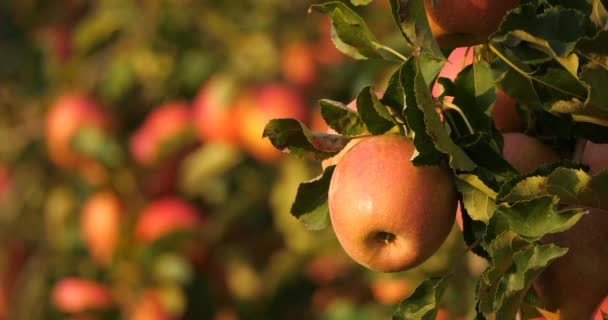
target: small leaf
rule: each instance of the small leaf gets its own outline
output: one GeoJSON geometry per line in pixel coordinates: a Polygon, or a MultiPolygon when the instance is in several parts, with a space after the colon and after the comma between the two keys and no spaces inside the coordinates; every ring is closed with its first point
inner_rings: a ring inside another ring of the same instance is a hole
{"type": "Polygon", "coordinates": [[[460,107],[475,131],[481,130],[490,131],[492,127],[491,109],[496,99],[496,88],[494,84],[494,77],[489,65],[485,62],[476,62],[462,70],[456,78],[454,92],[454,104],[460,107]]]}
{"type": "Polygon", "coordinates": [[[392,317],[393,320],[433,320],[436,318],[439,301],[447,285],[447,278],[443,277],[435,277],[426,280],[416,288],[413,294],[401,301],[398,306],[392,317]]]}
{"type": "Polygon", "coordinates": [[[326,228],[329,224],[329,211],[327,202],[328,198],[328,189],[335,166],[331,166],[325,169],[321,176],[311,181],[299,185],[296,197],[291,209],[291,213],[303,223],[309,230],[320,230],[326,228]]]}
{"type": "Polygon", "coordinates": [[[427,54],[435,60],[446,60],[433,36],[427,19],[426,12],[423,0],[389,0],[394,21],[399,28],[404,37],[413,48],[420,48],[423,53],[427,54]]]}
{"type": "Polygon", "coordinates": [[[321,112],[323,118],[330,128],[342,135],[351,136],[357,135],[363,133],[366,128],[365,124],[356,112],[348,108],[343,104],[339,102],[323,99],[325,100],[320,100],[321,112]]]}
{"type": "Polygon", "coordinates": [[[372,87],[364,87],[359,94],[357,98],[357,109],[369,132],[375,135],[383,134],[395,126],[395,124],[388,110],[377,98],[372,87]]]}
{"type": "Polygon", "coordinates": [[[470,217],[474,220],[481,221],[488,223],[496,208],[494,200],[497,193],[485,185],[477,176],[470,174],[462,174],[454,181],[458,190],[462,195],[462,201],[465,208],[470,217]]]}
{"type": "Polygon", "coordinates": [[[285,152],[291,153],[299,157],[317,160],[322,160],[333,156],[339,152],[350,140],[350,138],[338,135],[311,132],[305,125],[294,119],[272,119],[266,126],[263,133],[263,137],[268,137],[275,148],[285,152]]]}

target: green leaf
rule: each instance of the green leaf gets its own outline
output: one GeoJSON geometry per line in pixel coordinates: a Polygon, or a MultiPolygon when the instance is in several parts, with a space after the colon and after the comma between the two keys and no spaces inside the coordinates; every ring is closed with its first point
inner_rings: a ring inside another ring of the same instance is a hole
{"type": "Polygon", "coordinates": [[[364,132],[366,128],[365,124],[360,118],[358,113],[348,108],[343,104],[339,102],[323,99],[325,100],[320,100],[321,114],[326,123],[335,131],[342,135],[351,136],[358,135],[364,132]]]}
{"type": "Polygon", "coordinates": [[[552,196],[541,196],[531,200],[520,201],[511,205],[507,204],[502,204],[497,207],[489,223],[487,236],[497,235],[507,231],[511,231],[528,240],[535,241],[547,234],[562,232],[573,226],[582,216],[585,212],[581,209],[575,209],[558,212],[557,207],[559,203],[559,198],[552,196]]]}
{"type": "Polygon", "coordinates": [[[454,104],[460,107],[475,131],[483,130],[488,131],[492,130],[491,108],[496,100],[496,88],[494,84],[494,77],[489,65],[485,62],[476,62],[462,70],[455,79],[455,86],[453,94],[454,98],[454,104]]]}
{"type": "Polygon", "coordinates": [[[446,60],[433,36],[427,18],[423,0],[389,0],[394,21],[399,28],[404,37],[413,48],[420,48],[421,52],[428,55],[436,60],[446,60]]]}
{"type": "Polygon", "coordinates": [[[351,3],[356,6],[365,5],[371,4],[370,3],[374,0],[350,0],[351,3]]]}
{"type": "Polygon", "coordinates": [[[299,157],[317,160],[322,160],[333,156],[339,152],[350,140],[350,138],[338,135],[311,132],[305,125],[294,119],[272,119],[266,126],[263,133],[263,137],[268,137],[275,148],[285,152],[291,153],[299,157]]]}
{"type": "Polygon", "coordinates": [[[447,277],[435,277],[426,280],[419,285],[411,295],[400,302],[392,317],[393,320],[433,320],[436,318],[439,301],[447,285],[447,277]]]}
{"type": "Polygon", "coordinates": [[[477,176],[470,174],[458,174],[455,182],[457,189],[462,195],[462,202],[468,214],[473,220],[482,221],[488,223],[496,208],[495,202],[496,192],[484,184],[477,176]]]}
{"type": "Polygon", "coordinates": [[[608,80],[608,70],[600,65],[598,64],[587,64],[580,73],[581,80],[588,84],[589,91],[588,98],[585,104],[584,110],[574,112],[573,118],[575,121],[588,122],[608,126],[608,90],[605,89],[605,85],[608,80]]]}
{"type": "Polygon", "coordinates": [[[331,166],[325,169],[321,176],[311,181],[299,185],[296,197],[291,209],[291,213],[303,223],[309,230],[320,230],[326,228],[329,224],[328,191],[331,179],[335,166],[331,166]]]}
{"type": "Polygon", "coordinates": [[[545,174],[537,174],[516,180],[513,184],[506,185],[501,191],[498,196],[499,201],[513,202],[532,199],[544,195],[552,195],[559,198],[560,203],[565,204],[587,206],[608,210],[608,172],[604,171],[594,176],[589,175],[580,169],[558,167],[545,174]]]}
{"type": "Polygon", "coordinates": [[[310,6],[311,10],[315,10],[329,16],[332,23],[332,40],[338,49],[347,55],[355,59],[379,58],[383,57],[378,49],[381,47],[375,37],[369,30],[364,20],[344,3],[335,1],[310,6]]]}
{"type": "Polygon", "coordinates": [[[359,94],[357,98],[357,109],[361,118],[365,124],[369,132],[375,135],[383,134],[395,126],[394,120],[388,110],[378,99],[372,87],[364,87],[359,94]]]}
{"type": "MultiPolygon", "coordinates": [[[[414,92],[417,106],[423,113],[424,123],[426,128],[426,132],[438,150],[448,155],[450,166],[454,169],[458,170],[471,171],[475,169],[476,165],[460,147],[454,143],[445,124],[441,120],[435,108],[435,104],[428,85],[420,71],[418,59],[410,59],[415,61],[415,65],[414,92]]],[[[408,103],[408,108],[411,106],[408,103]]]]}

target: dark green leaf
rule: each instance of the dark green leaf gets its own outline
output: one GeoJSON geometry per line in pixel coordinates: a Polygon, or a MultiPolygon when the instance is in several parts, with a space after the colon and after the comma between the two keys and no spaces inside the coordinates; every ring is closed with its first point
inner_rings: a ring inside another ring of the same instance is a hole
{"type": "Polygon", "coordinates": [[[394,320],[433,320],[436,318],[439,301],[447,285],[446,277],[434,277],[426,280],[415,289],[414,293],[400,302],[392,318],[394,320]]]}
{"type": "Polygon", "coordinates": [[[329,224],[328,193],[329,186],[335,166],[331,166],[325,169],[321,176],[311,181],[299,185],[296,197],[291,209],[291,213],[303,223],[309,230],[320,230],[326,228],[329,224]]]}
{"type": "Polygon", "coordinates": [[[412,47],[421,49],[421,52],[427,54],[436,60],[446,60],[433,36],[430,29],[427,18],[423,0],[390,0],[391,8],[394,20],[404,37],[412,47]]]}
{"type": "Polygon", "coordinates": [[[395,126],[394,121],[389,111],[378,99],[372,87],[367,87],[362,89],[357,98],[357,109],[369,132],[376,135],[383,134],[395,126]]]}
{"type": "Polygon", "coordinates": [[[342,135],[351,136],[357,135],[365,132],[366,127],[356,111],[354,111],[348,108],[343,104],[339,102],[328,100],[320,100],[321,113],[323,118],[330,128],[342,135]]]}
{"type": "Polygon", "coordinates": [[[484,62],[476,62],[462,70],[458,75],[455,81],[454,95],[454,104],[460,107],[475,131],[481,130],[488,131],[492,130],[491,108],[496,100],[496,89],[494,83],[494,78],[489,65],[484,62]]]}

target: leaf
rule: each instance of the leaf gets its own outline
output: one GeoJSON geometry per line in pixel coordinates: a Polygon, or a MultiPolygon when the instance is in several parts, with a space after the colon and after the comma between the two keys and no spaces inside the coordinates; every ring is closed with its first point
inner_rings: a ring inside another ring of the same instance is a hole
{"type": "Polygon", "coordinates": [[[412,47],[416,48],[422,53],[427,54],[435,60],[446,60],[432,34],[427,18],[423,0],[389,0],[394,21],[399,28],[402,34],[412,47]]]}
{"type": "Polygon", "coordinates": [[[606,29],[608,25],[608,12],[604,6],[601,0],[593,0],[593,7],[592,12],[590,16],[591,21],[595,24],[598,28],[606,30],[606,29]]]}
{"type": "Polygon", "coordinates": [[[309,230],[320,230],[326,228],[329,224],[328,193],[329,186],[335,166],[331,166],[326,168],[322,175],[311,181],[300,184],[296,197],[291,209],[291,213],[303,223],[309,230]]]}
{"type": "Polygon", "coordinates": [[[358,113],[348,108],[343,104],[339,102],[323,99],[325,100],[320,100],[321,114],[323,118],[330,128],[334,130],[341,135],[352,136],[364,133],[366,128],[364,123],[359,116],[358,113]]]}
{"type": "Polygon", "coordinates": [[[357,109],[361,118],[365,124],[369,132],[375,135],[383,134],[395,126],[394,120],[388,110],[378,99],[372,87],[364,87],[359,94],[357,98],[357,109]]]}
{"type": "Polygon", "coordinates": [[[276,148],[282,151],[293,154],[299,157],[317,160],[323,160],[333,156],[339,152],[350,140],[350,138],[338,135],[311,132],[305,125],[294,119],[272,119],[266,126],[263,133],[263,137],[267,137],[276,148]]]}
{"type": "Polygon", "coordinates": [[[488,225],[488,231],[487,236],[497,235],[507,231],[513,232],[530,241],[536,241],[547,234],[562,232],[573,226],[586,212],[581,209],[574,209],[557,212],[557,207],[560,200],[556,197],[547,195],[529,200],[520,201],[513,204],[502,204],[497,207],[488,225]]]}
{"type": "Polygon", "coordinates": [[[433,320],[436,318],[439,301],[447,285],[447,278],[443,277],[435,277],[426,280],[419,285],[411,295],[400,302],[392,317],[393,320],[433,320]]]}
{"type": "Polygon", "coordinates": [[[448,155],[449,159],[450,167],[457,170],[471,171],[475,169],[476,165],[460,147],[454,143],[445,125],[441,120],[435,108],[435,104],[428,85],[420,71],[419,64],[416,58],[411,60],[415,60],[415,64],[414,92],[416,100],[416,105],[423,113],[424,123],[426,128],[426,132],[437,149],[438,150],[448,155]]]}
{"type": "Polygon", "coordinates": [[[474,220],[481,221],[488,223],[496,207],[494,200],[496,196],[496,192],[485,185],[477,176],[470,174],[460,174],[455,181],[456,186],[458,190],[462,195],[462,201],[465,208],[470,217],[474,220]]]}
{"type": "Polygon", "coordinates": [[[454,104],[460,107],[475,131],[482,130],[488,131],[492,130],[491,108],[496,100],[496,88],[494,84],[494,77],[489,65],[485,62],[476,62],[462,70],[455,79],[455,85],[453,93],[454,99],[454,104]]]}
{"type": "Polygon", "coordinates": [[[351,3],[356,6],[365,5],[371,4],[370,3],[374,0],[350,0],[351,3]]]}
{"type": "Polygon", "coordinates": [[[332,24],[332,30],[336,33],[332,33],[332,39],[337,48],[345,54],[357,59],[378,58],[383,58],[378,49],[378,42],[374,35],[369,31],[364,20],[344,3],[336,1],[317,5],[313,5],[309,8],[330,16],[332,24]]]}
{"type": "Polygon", "coordinates": [[[500,192],[498,196],[499,201],[511,202],[532,199],[544,195],[552,195],[559,198],[560,203],[565,204],[587,206],[608,210],[608,172],[604,171],[594,176],[589,175],[580,169],[558,167],[544,174],[529,176],[515,181],[514,183],[506,185],[500,192]]]}

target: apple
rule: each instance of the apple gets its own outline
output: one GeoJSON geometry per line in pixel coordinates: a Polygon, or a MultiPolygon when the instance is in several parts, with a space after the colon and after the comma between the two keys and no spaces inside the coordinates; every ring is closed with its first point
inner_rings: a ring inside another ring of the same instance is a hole
{"type": "Polygon", "coordinates": [[[210,79],[202,86],[197,95],[194,102],[193,119],[200,139],[204,142],[221,142],[234,144],[238,144],[240,124],[235,104],[237,100],[237,94],[235,85],[229,78],[222,76],[215,76],[210,79]]]}
{"type": "Polygon", "coordinates": [[[62,279],[53,286],[51,295],[52,303],[58,310],[69,313],[78,313],[89,310],[105,310],[113,307],[113,300],[109,290],[103,285],[93,281],[74,277],[69,277],[62,279]]]}
{"type": "Polygon", "coordinates": [[[281,64],[281,69],[283,77],[289,82],[294,84],[294,85],[306,88],[315,82],[317,78],[317,68],[315,60],[315,54],[310,45],[302,41],[295,41],[288,44],[282,49],[281,64]]]}
{"type": "Polygon", "coordinates": [[[97,103],[85,95],[80,93],[72,93],[60,96],[49,109],[46,115],[45,122],[45,139],[50,158],[56,165],[65,169],[76,170],[82,174],[91,182],[98,182],[104,178],[104,170],[102,166],[93,159],[79,153],[71,147],[71,142],[79,130],[86,128],[100,130],[107,133],[111,128],[110,118],[97,103]]]}
{"type": "Polygon", "coordinates": [[[433,35],[441,47],[450,48],[476,45],[486,42],[489,35],[497,30],[505,13],[520,4],[520,0],[440,0],[438,1],[426,0],[424,2],[426,13],[433,35]]]}
{"type": "Polygon", "coordinates": [[[603,320],[602,315],[602,311],[608,314],[608,296],[604,298],[604,299],[600,305],[597,309],[594,316],[593,320],[603,320]]]}
{"type": "Polygon", "coordinates": [[[324,286],[329,285],[332,283],[348,274],[353,268],[353,264],[345,255],[341,254],[328,253],[320,255],[311,260],[305,267],[305,272],[308,278],[314,283],[319,286],[324,286]]]}
{"type": "Polygon", "coordinates": [[[184,102],[168,102],[157,107],[147,116],[143,124],[133,135],[130,142],[130,148],[134,158],[137,162],[143,165],[151,165],[156,163],[162,158],[166,158],[167,154],[177,150],[187,144],[193,129],[192,113],[188,104],[184,102]]]}
{"type": "Polygon", "coordinates": [[[272,119],[279,118],[293,118],[305,122],[307,111],[301,96],[295,89],[287,85],[279,83],[271,83],[256,88],[253,93],[243,93],[243,99],[239,106],[239,118],[242,119],[242,123],[240,132],[242,145],[252,156],[260,161],[270,163],[274,162],[281,156],[281,152],[274,148],[268,139],[262,139],[262,134],[266,124],[272,119]]]}
{"type": "Polygon", "coordinates": [[[447,167],[441,166],[416,167],[409,161],[416,150],[411,141],[401,136],[389,134],[364,139],[347,152],[335,168],[329,187],[328,199],[331,222],[337,238],[347,254],[357,262],[371,269],[386,272],[402,271],[416,266],[431,256],[445,240],[454,222],[456,209],[457,199],[452,177],[447,167]]]}
{"type": "Polygon", "coordinates": [[[101,191],[88,198],[84,204],[81,212],[80,221],[80,227],[81,233],[91,255],[95,261],[103,265],[109,265],[112,261],[116,247],[117,247],[120,239],[120,231],[123,220],[123,207],[119,198],[113,193],[109,191],[101,191]]]}
{"type": "Polygon", "coordinates": [[[534,282],[534,286],[546,306],[551,310],[559,309],[562,320],[591,319],[593,314],[602,301],[608,294],[608,276],[606,276],[606,267],[608,263],[608,231],[608,212],[597,209],[590,208],[589,213],[583,216],[576,225],[564,232],[548,235],[542,238],[541,243],[552,243],[569,249],[566,255],[553,262],[534,282]]]}
{"type": "Polygon", "coordinates": [[[558,154],[552,149],[535,138],[521,133],[506,133],[502,135],[504,140],[503,155],[504,159],[512,165],[517,170],[522,174],[526,174],[531,172],[543,165],[552,163],[560,160],[558,154]]]}
{"type": "Polygon", "coordinates": [[[135,236],[136,240],[144,244],[148,244],[170,233],[178,231],[190,231],[200,226],[202,222],[202,218],[195,208],[181,199],[174,197],[165,197],[156,200],[148,204],[139,215],[135,227],[135,236]]]}
{"type": "Polygon", "coordinates": [[[608,144],[596,144],[588,141],[585,146],[582,158],[582,162],[590,166],[590,174],[595,175],[604,170],[608,167],[608,144]]]}
{"type": "Polygon", "coordinates": [[[398,278],[387,275],[381,275],[372,281],[371,286],[372,293],[376,301],[382,304],[391,305],[397,304],[400,301],[411,294],[415,288],[409,279],[402,277],[398,278]]]}
{"type": "Polygon", "coordinates": [[[156,290],[150,289],[146,289],[141,295],[134,306],[128,319],[131,320],[172,320],[174,319],[169,313],[167,309],[164,305],[159,292],[156,290]]]}

